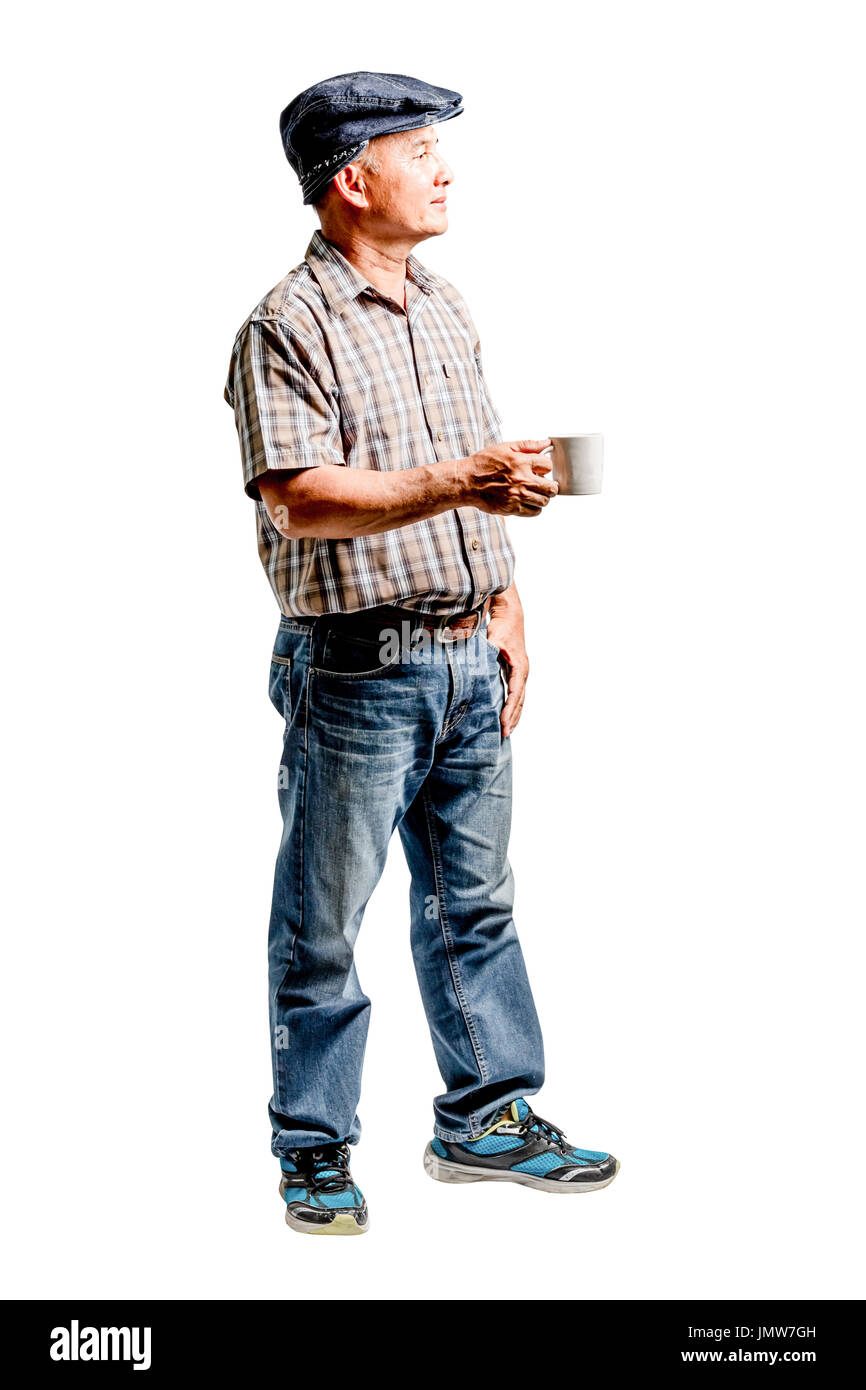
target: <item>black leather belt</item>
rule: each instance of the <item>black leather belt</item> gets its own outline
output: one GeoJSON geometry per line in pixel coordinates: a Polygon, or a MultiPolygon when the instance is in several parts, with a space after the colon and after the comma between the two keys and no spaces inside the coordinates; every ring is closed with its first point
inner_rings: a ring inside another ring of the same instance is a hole
{"type": "Polygon", "coordinates": [[[440,640],[455,641],[465,640],[471,637],[478,631],[489,611],[492,600],[490,596],[480,607],[469,612],[450,615],[435,615],[401,607],[388,605],[347,613],[324,615],[320,621],[327,621],[327,626],[338,626],[342,631],[380,629],[390,625],[399,629],[401,623],[408,622],[412,628],[420,627],[439,636],[440,640]]]}

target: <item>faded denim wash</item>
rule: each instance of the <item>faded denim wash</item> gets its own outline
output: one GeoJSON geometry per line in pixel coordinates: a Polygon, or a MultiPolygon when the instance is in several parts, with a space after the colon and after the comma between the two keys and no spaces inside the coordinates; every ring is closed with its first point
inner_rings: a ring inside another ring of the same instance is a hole
{"type": "Polygon", "coordinates": [[[476,1138],[503,1103],[537,1092],[545,1076],[540,1027],[512,915],[513,878],[507,855],[511,813],[511,747],[498,722],[506,694],[502,659],[482,628],[468,639],[431,640],[425,650],[406,642],[407,622],[397,654],[383,646],[383,614],[369,609],[367,613],[281,620],[270,667],[270,698],[286,723],[278,792],[284,828],[276,866],[269,936],[270,1022],[274,1088],[269,1107],[273,1152],[284,1157],[291,1148],[361,1138],[357,1111],[370,1011],[352,956],[367,902],[380,878],[394,829],[400,834],[411,875],[410,938],[415,970],[445,1091],[433,1099],[434,1131],[442,1140],[476,1138]]]}

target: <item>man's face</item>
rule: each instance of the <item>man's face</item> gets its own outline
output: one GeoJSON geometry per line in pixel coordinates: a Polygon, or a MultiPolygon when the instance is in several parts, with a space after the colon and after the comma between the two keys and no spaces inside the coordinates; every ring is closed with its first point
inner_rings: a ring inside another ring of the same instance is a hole
{"type": "Polygon", "coordinates": [[[442,234],[448,227],[446,197],[453,174],[438,151],[437,125],[433,125],[382,137],[372,145],[381,165],[380,173],[364,172],[368,206],[366,220],[379,231],[413,236],[420,240],[442,234]]]}

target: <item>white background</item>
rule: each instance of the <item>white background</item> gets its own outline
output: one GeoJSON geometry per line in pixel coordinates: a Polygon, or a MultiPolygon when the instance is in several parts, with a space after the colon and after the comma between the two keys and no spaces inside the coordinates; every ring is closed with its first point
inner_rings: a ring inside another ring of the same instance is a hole
{"type": "Polygon", "coordinates": [[[8,894],[3,969],[5,1293],[21,1296],[629,1299],[863,1297],[862,1227],[863,705],[864,308],[860,6],[835,3],[622,3],[525,6],[357,4],[46,4],[13,19],[3,84],[7,143],[4,573],[8,894]],[[421,1169],[439,1078],[411,968],[405,868],[397,838],[357,946],[359,974],[373,1006],[354,1171],[371,1205],[371,1232],[362,1241],[305,1241],[285,1227],[270,1144],[266,932],[279,823],[276,788],[282,729],[265,690],[278,613],[256,554],[253,506],[243,494],[235,421],[221,396],[234,335],[254,303],[300,259],[317,224],[281,151],[277,116],[293,94],[327,75],[363,68],[410,73],[464,93],[465,113],[438,132],[454,174],[447,234],[416,252],[467,295],[507,439],[601,429],[607,445],[604,495],[556,501],[539,520],[512,521],[532,665],[529,700],[514,741],[516,917],[544,1029],[548,1076],[535,1104],[579,1145],[615,1152],[623,1169],[606,1191],[569,1202],[510,1185],[441,1186],[421,1169]]]}

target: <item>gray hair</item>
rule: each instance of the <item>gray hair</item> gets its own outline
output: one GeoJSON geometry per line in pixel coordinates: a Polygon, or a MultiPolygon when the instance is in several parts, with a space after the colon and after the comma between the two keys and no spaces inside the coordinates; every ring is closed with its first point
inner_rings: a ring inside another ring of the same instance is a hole
{"type": "MultiPolygon", "coordinates": [[[[384,137],[375,136],[369,139],[360,154],[356,156],[349,162],[370,173],[377,174],[381,172],[381,157],[374,147],[376,142],[384,137]]],[[[320,209],[332,184],[332,180],[327,184],[313,204],[316,209],[320,209]]]]}

